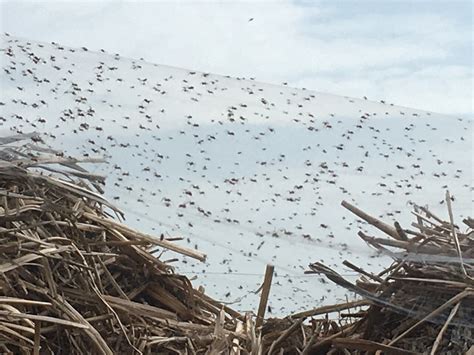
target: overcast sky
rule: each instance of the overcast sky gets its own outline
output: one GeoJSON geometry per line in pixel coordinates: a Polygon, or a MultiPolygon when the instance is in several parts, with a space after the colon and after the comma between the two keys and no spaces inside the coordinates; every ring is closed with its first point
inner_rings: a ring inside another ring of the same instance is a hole
{"type": "Polygon", "coordinates": [[[145,59],[156,63],[240,77],[254,77],[260,81],[275,83],[287,82],[292,86],[357,97],[366,96],[375,100],[386,99],[397,104],[451,114],[472,115],[473,79],[472,54],[472,27],[473,1],[358,1],[200,2],[104,2],[100,1],[36,2],[1,1],[1,30],[14,35],[49,42],[53,41],[76,47],[85,46],[93,50],[103,49],[129,57],[145,59]]]}

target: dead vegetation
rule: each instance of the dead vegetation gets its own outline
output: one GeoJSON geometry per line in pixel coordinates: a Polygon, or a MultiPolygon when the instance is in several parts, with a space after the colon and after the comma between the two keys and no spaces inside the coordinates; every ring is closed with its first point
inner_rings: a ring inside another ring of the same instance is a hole
{"type": "Polygon", "coordinates": [[[322,274],[335,283],[360,296],[358,300],[316,308],[280,319],[263,319],[271,283],[272,267],[268,267],[257,317],[241,314],[193,288],[188,278],[176,273],[169,262],[156,255],[164,248],[203,261],[206,255],[175,243],[181,238],[155,237],[130,228],[123,223],[121,212],[100,195],[103,178],[89,173],[78,164],[98,159],[76,160],[54,151],[27,144],[15,145],[27,137],[19,136],[0,139],[0,349],[1,353],[50,354],[116,353],[263,354],[347,354],[351,353],[394,354],[459,354],[473,351],[474,305],[473,275],[474,261],[474,221],[467,217],[461,226],[454,223],[450,195],[445,196],[449,217],[447,221],[423,207],[414,206],[415,221],[410,229],[388,225],[344,201],[342,205],[384,233],[387,237],[371,236],[359,231],[359,236],[371,246],[393,258],[393,265],[377,274],[368,272],[345,260],[344,265],[360,274],[359,280],[354,284],[321,263],[310,264],[308,273],[322,274]]]}
{"type": "Polygon", "coordinates": [[[92,190],[93,186],[99,187],[100,177],[88,173],[78,165],[79,161],[27,144],[18,148],[10,144],[25,137],[11,137],[2,142],[0,173],[0,275],[0,353],[52,353],[56,354],[115,353],[218,353],[223,349],[251,346],[258,348],[256,337],[244,333],[244,329],[253,329],[253,322],[193,288],[188,278],[175,273],[169,263],[156,256],[158,249],[164,248],[201,260],[206,257],[203,253],[177,245],[172,238],[154,237],[132,229],[120,222],[121,212],[92,190]],[[52,176],[43,173],[54,172],[52,176]]]}
{"type": "Polygon", "coordinates": [[[290,316],[282,320],[268,320],[263,329],[263,344],[265,348],[273,348],[286,354],[350,354],[461,354],[474,353],[474,284],[472,276],[474,272],[474,221],[470,218],[464,219],[462,227],[455,224],[451,207],[451,199],[448,192],[446,198],[449,220],[445,221],[424,207],[414,206],[413,214],[417,220],[412,225],[413,229],[404,229],[397,223],[391,226],[365,213],[347,202],[343,201],[343,206],[384,233],[387,237],[370,236],[361,231],[358,236],[377,250],[392,257],[394,261],[390,267],[377,274],[368,272],[347,261],[342,264],[360,274],[359,281],[352,283],[330,268],[318,262],[310,265],[308,273],[322,274],[336,284],[360,296],[358,301],[322,307],[290,316]],[[310,320],[304,326],[303,319],[310,320]]]}

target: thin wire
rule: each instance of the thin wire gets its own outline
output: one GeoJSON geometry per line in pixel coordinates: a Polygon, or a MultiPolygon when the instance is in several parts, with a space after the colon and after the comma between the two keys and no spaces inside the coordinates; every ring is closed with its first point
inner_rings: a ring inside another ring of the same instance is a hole
{"type": "MultiPolygon", "coordinates": [[[[249,255],[242,251],[236,249],[224,244],[211,239],[200,236],[192,232],[188,232],[186,233],[194,238],[199,239],[218,246],[225,249],[241,255],[248,258],[258,261],[264,264],[274,264],[273,262],[257,256],[253,254],[249,255]]],[[[148,220],[152,222],[173,228],[170,224],[164,223],[155,219],[151,217],[126,208],[121,208],[127,212],[148,220]]],[[[290,274],[295,276],[299,276],[296,274],[290,269],[286,267],[279,265],[275,265],[279,268],[290,274]]]]}
{"type": "MultiPolygon", "coordinates": [[[[255,233],[262,233],[266,235],[271,235],[272,232],[267,230],[261,230],[254,228],[249,227],[251,226],[241,224],[237,225],[226,222],[225,219],[219,224],[235,229],[233,230],[255,233]]],[[[136,216],[143,218],[160,225],[167,226],[173,229],[180,226],[174,226],[155,219],[145,214],[141,213],[135,211],[125,207],[120,208],[136,216]]],[[[196,213],[196,214],[183,210],[179,210],[174,207],[173,211],[178,213],[178,212],[189,216],[194,217],[201,221],[204,221],[204,217],[201,215],[196,213]]],[[[302,240],[301,238],[295,238],[292,242],[299,244],[308,244],[315,245],[315,243],[312,243],[306,240],[302,240]]],[[[318,243],[317,246],[323,248],[332,250],[334,247],[330,245],[322,244],[318,243]]],[[[368,252],[364,252],[361,250],[353,250],[355,249],[349,251],[357,252],[360,256],[360,254],[368,254],[372,255],[373,253],[368,252]]],[[[229,250],[236,251],[233,249],[225,246],[214,241],[211,242],[229,250]]],[[[201,239],[210,242],[210,240],[193,234],[197,239],[201,239]]],[[[132,192],[126,192],[129,194],[137,198],[139,197],[136,193],[132,192]]],[[[117,192],[124,192],[120,190],[112,187],[110,190],[117,192]]],[[[186,233],[192,235],[191,231],[186,233]]],[[[205,220],[206,224],[209,221],[205,220]]],[[[195,218],[194,220],[195,224],[196,222],[195,218]]]]}
{"type": "MultiPolygon", "coordinates": [[[[231,275],[240,276],[258,276],[263,278],[264,274],[262,273],[254,273],[232,272],[218,272],[206,271],[202,272],[188,271],[179,270],[180,273],[187,274],[201,274],[220,275],[233,276],[231,275]]],[[[315,274],[293,275],[282,275],[276,274],[272,277],[289,278],[304,278],[309,277],[307,278],[315,277],[315,274]]],[[[338,275],[345,276],[359,276],[359,274],[353,273],[347,273],[345,274],[340,274],[338,275]]]]}

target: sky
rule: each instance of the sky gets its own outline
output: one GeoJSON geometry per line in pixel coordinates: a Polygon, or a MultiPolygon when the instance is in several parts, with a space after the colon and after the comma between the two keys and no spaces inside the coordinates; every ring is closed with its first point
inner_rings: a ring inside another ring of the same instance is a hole
{"type": "Polygon", "coordinates": [[[473,81],[472,52],[472,27],[473,1],[419,1],[277,1],[172,2],[72,1],[48,2],[1,1],[1,30],[13,35],[46,42],[54,41],[66,45],[106,51],[165,65],[238,77],[254,78],[259,81],[278,84],[285,83],[291,86],[342,95],[388,101],[400,105],[467,117],[472,116],[473,81]]]}

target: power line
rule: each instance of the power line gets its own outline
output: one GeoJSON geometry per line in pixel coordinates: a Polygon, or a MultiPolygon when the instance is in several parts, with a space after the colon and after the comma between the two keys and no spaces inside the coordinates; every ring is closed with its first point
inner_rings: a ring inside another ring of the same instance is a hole
{"type": "MultiPolygon", "coordinates": [[[[218,246],[222,248],[242,255],[247,258],[253,259],[260,262],[264,264],[272,264],[274,263],[263,258],[257,256],[253,254],[249,255],[240,250],[238,250],[229,246],[211,239],[200,236],[192,232],[187,232],[187,234],[197,239],[203,240],[207,242],[218,246]]],[[[174,227],[170,225],[157,220],[151,217],[129,209],[124,207],[123,210],[127,212],[148,220],[151,222],[159,224],[166,226],[174,227]]],[[[299,275],[294,274],[292,270],[283,266],[277,266],[277,267],[283,270],[288,273],[297,276],[299,275]]]]}
{"type": "MultiPolygon", "coordinates": [[[[241,231],[249,232],[254,234],[259,233],[266,235],[271,235],[273,232],[266,230],[261,230],[239,224],[238,225],[229,223],[225,219],[219,224],[225,226],[241,231]]],[[[151,222],[156,223],[160,225],[166,226],[173,229],[177,228],[180,229],[180,226],[174,226],[165,222],[159,221],[145,214],[134,211],[125,207],[121,207],[123,210],[142,218],[149,220],[151,222]]],[[[291,241],[298,244],[305,244],[314,245],[321,248],[332,249],[334,248],[334,246],[321,243],[316,244],[310,241],[294,238],[296,239],[291,241]]],[[[178,211],[175,207],[172,211],[183,214],[196,218],[200,221],[204,221],[204,217],[202,215],[183,210],[178,211]]],[[[227,249],[235,251],[234,249],[230,248],[219,243],[214,241],[211,242],[209,239],[194,235],[194,237],[210,242],[227,249]]],[[[360,250],[351,250],[360,254],[371,254],[364,249],[364,251],[360,250]]],[[[137,198],[139,197],[136,193],[130,192],[126,192],[137,198]]],[[[124,192],[114,188],[109,189],[118,192],[124,192]]],[[[193,233],[188,231],[186,233],[193,236],[193,233]]],[[[208,220],[206,220],[206,226],[208,226],[208,220]]],[[[196,222],[196,219],[193,220],[196,222]]]]}
{"type": "MultiPolygon", "coordinates": [[[[207,271],[203,272],[187,271],[179,270],[180,273],[185,274],[197,274],[204,275],[208,274],[213,275],[239,276],[258,276],[263,278],[264,274],[262,273],[253,273],[231,272],[217,272],[207,271]]],[[[272,276],[278,278],[278,277],[283,278],[304,278],[309,277],[307,278],[315,277],[315,274],[292,275],[280,275],[276,274],[272,276]]],[[[354,273],[347,273],[343,274],[339,274],[339,275],[348,277],[353,276],[357,276],[360,274],[354,273]]]]}

